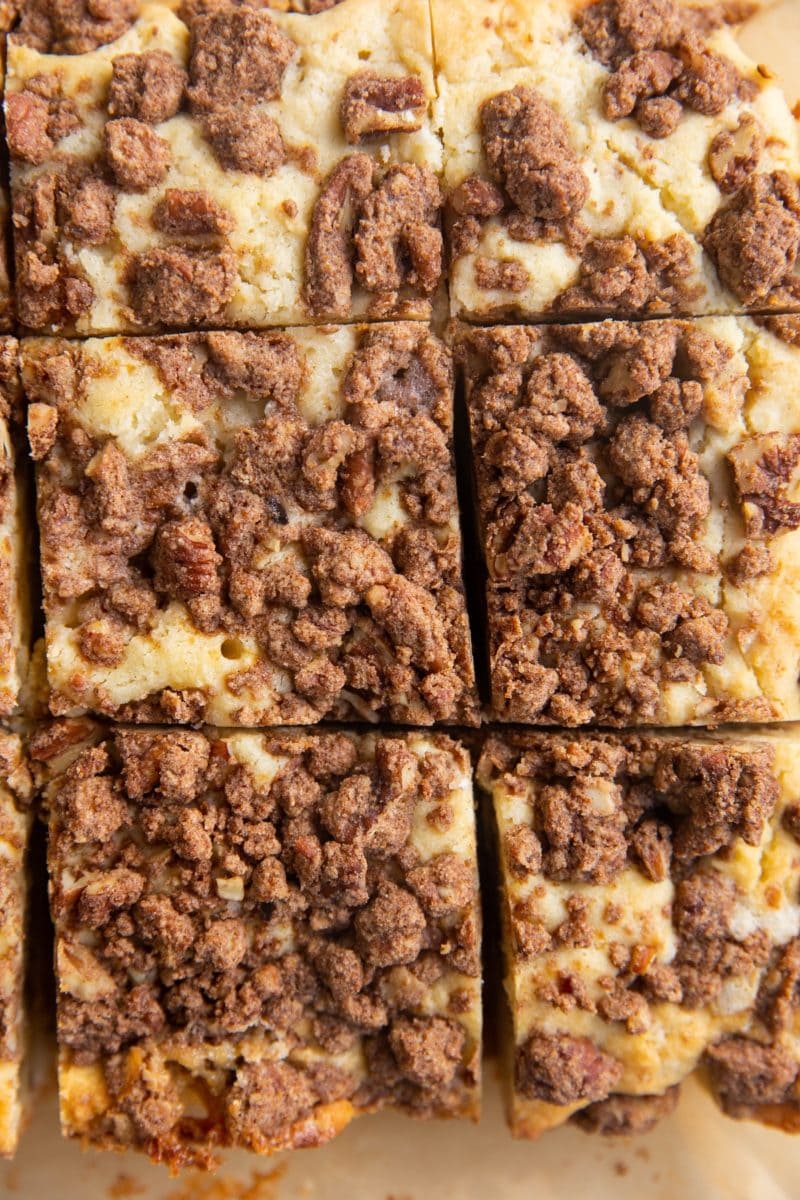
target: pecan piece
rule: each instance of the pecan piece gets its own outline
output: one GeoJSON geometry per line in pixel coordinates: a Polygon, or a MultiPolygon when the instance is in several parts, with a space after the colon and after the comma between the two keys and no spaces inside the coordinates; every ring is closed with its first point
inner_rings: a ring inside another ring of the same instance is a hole
{"type": "Polygon", "coordinates": [[[312,315],[339,318],[349,316],[353,279],[353,258],[352,237],[358,208],[372,189],[373,162],[367,154],[352,154],[337,165],[327,179],[315,204],[305,254],[304,298],[312,315]]]}
{"type": "Polygon", "coordinates": [[[386,77],[367,69],[354,74],[347,80],[340,106],[340,117],[347,141],[353,145],[374,134],[390,132],[412,132],[421,129],[427,105],[427,101],[421,80],[417,76],[386,77]]]}

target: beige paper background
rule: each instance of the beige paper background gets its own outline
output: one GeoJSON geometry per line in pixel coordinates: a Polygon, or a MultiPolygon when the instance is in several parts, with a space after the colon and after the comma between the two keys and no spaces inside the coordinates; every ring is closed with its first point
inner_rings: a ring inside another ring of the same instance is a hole
{"type": "MultiPolygon", "coordinates": [[[[14,1163],[0,1166],[0,1196],[16,1200],[398,1200],[612,1200],[800,1200],[800,1138],[723,1118],[697,1083],[687,1084],[677,1111],[651,1134],[633,1141],[595,1139],[569,1127],[551,1134],[536,1144],[514,1143],[505,1131],[495,1062],[485,1066],[484,1115],[478,1126],[457,1122],[422,1124],[390,1113],[360,1119],[327,1147],[262,1160],[244,1153],[229,1153],[213,1178],[192,1172],[176,1179],[136,1155],[87,1153],[59,1136],[56,1094],[52,1083],[43,1089],[14,1163]]],[[[800,0],[781,0],[750,20],[740,39],[748,54],[780,74],[792,103],[800,100],[800,0]]]]}

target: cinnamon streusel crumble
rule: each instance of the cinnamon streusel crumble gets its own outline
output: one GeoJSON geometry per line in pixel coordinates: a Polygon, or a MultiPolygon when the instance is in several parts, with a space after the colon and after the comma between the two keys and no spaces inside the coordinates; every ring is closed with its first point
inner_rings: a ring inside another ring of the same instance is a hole
{"type": "Polygon", "coordinates": [[[783,317],[758,324],[749,318],[462,330],[457,336],[466,375],[481,525],[488,571],[488,624],[494,712],[500,719],[543,724],[718,724],[724,721],[791,719],[800,717],[800,508],[797,489],[800,458],[800,414],[795,398],[800,388],[800,317],[783,317]]]}
{"type": "Polygon", "coordinates": [[[254,726],[315,723],[323,717],[417,724],[475,722],[476,704],[461,568],[459,522],[452,456],[452,369],[448,350],[423,326],[410,323],[262,333],[212,333],[147,339],[25,340],[23,370],[37,480],[51,709],[56,715],[92,710],[123,720],[254,726]]]}
{"type": "Polygon", "coordinates": [[[800,965],[800,853],[800,728],[790,726],[770,731],[751,729],[725,735],[584,735],[508,733],[488,739],[478,769],[478,781],[492,799],[498,832],[507,997],[513,1028],[508,1039],[505,1076],[512,1132],[532,1138],[571,1119],[589,1131],[624,1135],[646,1131],[675,1107],[681,1082],[700,1069],[725,1112],[791,1130],[798,1127],[800,1065],[797,982],[800,965]]]}
{"type": "Polygon", "coordinates": [[[83,719],[40,730],[31,750],[44,776],[50,823],[51,904],[56,930],[60,1099],[64,1132],[105,1148],[134,1147],[172,1165],[208,1164],[216,1147],[239,1146],[262,1152],[324,1143],[357,1115],[390,1105],[417,1116],[477,1116],[481,1031],[479,902],[470,760],[464,748],[441,734],[199,732],[116,729],[110,733],[83,719]]]}

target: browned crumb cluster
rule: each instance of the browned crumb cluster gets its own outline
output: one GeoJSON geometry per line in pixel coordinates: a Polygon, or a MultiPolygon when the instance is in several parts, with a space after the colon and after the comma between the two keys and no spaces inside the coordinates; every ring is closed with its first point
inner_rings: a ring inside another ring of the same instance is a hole
{"type": "Polygon", "coordinates": [[[76,632],[81,665],[78,683],[57,678],[51,645],[50,675],[52,711],[65,712],[82,705],[121,719],[196,722],[205,718],[244,725],[314,722],[324,717],[366,716],[420,724],[476,719],[472,667],[460,566],[460,545],[451,443],[452,369],[444,346],[420,325],[362,328],[343,367],[342,415],[314,423],[302,415],[308,368],[303,341],[288,334],[217,333],[127,341],[125,352],[154,366],[173,403],[208,422],[187,436],[127,455],[120,440],[96,437],[81,417],[87,380],[101,362],[105,343],[27,342],[24,370],[32,451],[38,462],[38,498],[46,611],[51,635],[68,619],[76,632]],[[225,711],[214,707],[216,688],[151,691],[146,677],[139,680],[138,698],[122,705],[103,684],[109,670],[123,662],[132,639],[146,639],[169,604],[178,604],[191,630],[257,645],[257,661],[244,669],[223,660],[225,691],[235,699],[225,711]],[[397,481],[400,510],[386,532],[371,537],[361,522],[390,481],[397,481]],[[238,415],[228,429],[228,408],[236,399],[238,415]]]}
{"type": "Polygon", "coordinates": [[[791,912],[778,919],[778,909],[796,904],[795,889],[786,885],[797,868],[798,809],[781,790],[774,747],[768,744],[626,735],[567,739],[563,735],[509,734],[488,739],[478,769],[478,781],[493,795],[504,863],[508,969],[516,981],[514,1091],[519,1100],[517,1132],[531,1134],[538,1126],[525,1129],[525,1102],[541,1103],[547,1123],[550,1105],[565,1108],[554,1123],[572,1118],[588,1130],[609,1134],[641,1133],[674,1108],[680,1082],[701,1058],[724,1111],[791,1128],[797,1125],[798,1052],[792,1036],[796,1020],[800,940],[791,936],[791,912]],[[760,861],[763,874],[756,884],[745,883],[732,864],[750,854],[760,861]],[[657,931],[667,883],[670,943],[657,931]],[[557,890],[566,918],[555,925],[549,889],[557,890]],[[584,965],[570,953],[578,947],[594,950],[584,965]],[[664,1005],[681,1007],[683,1019],[676,1025],[664,1005]],[[652,885],[653,898],[643,906],[641,889],[652,885]]]}
{"type": "Polygon", "coordinates": [[[718,115],[741,88],[746,99],[752,90],[731,61],[707,49],[706,35],[724,22],[744,19],[746,6],[693,8],[667,0],[656,0],[643,6],[631,0],[600,0],[583,9],[577,23],[590,51],[613,72],[603,87],[602,108],[607,119],[617,120],[633,113],[643,130],[653,137],[665,137],[675,129],[685,109],[705,115],[718,115]]]}
{"type": "MultiPolygon", "coordinates": [[[[370,311],[374,318],[395,314],[402,288],[410,286],[424,296],[433,295],[442,275],[443,253],[439,216],[442,201],[439,183],[432,169],[414,164],[393,165],[379,178],[372,157],[357,152],[342,159],[325,181],[314,209],[306,248],[304,298],[313,316],[339,320],[349,314],[354,280],[375,297],[370,311]]],[[[349,140],[360,140],[364,121],[369,132],[385,128],[386,112],[373,104],[365,115],[362,100],[354,99],[352,106],[342,111],[349,140]]]]}
{"type": "MultiPolygon", "coordinates": [[[[488,604],[495,712],[505,719],[574,725],[593,721],[618,724],[658,719],[664,684],[701,681],[702,667],[724,662],[729,623],[725,612],[704,595],[696,579],[717,577],[723,565],[704,532],[713,505],[710,483],[688,429],[703,414],[705,393],[710,388],[721,411],[741,405],[744,388],[731,348],[704,327],[686,322],[655,322],[638,325],[606,322],[595,325],[496,328],[463,335],[479,505],[489,577],[488,604]]],[[[766,575],[774,566],[768,539],[800,525],[800,508],[787,497],[787,485],[800,453],[797,436],[773,434],[744,440],[727,452],[734,499],[741,513],[747,542],[723,568],[738,582],[766,575]]],[[[707,714],[713,719],[759,719],[771,715],[766,700],[722,701],[707,714]]]]}
{"type": "Polygon", "coordinates": [[[453,797],[469,764],[464,751],[442,735],[430,735],[421,749],[413,736],[248,734],[229,739],[211,732],[102,731],[86,722],[66,722],[35,736],[33,757],[49,769],[50,865],[60,987],[58,1025],[62,1059],[62,1098],[70,1095],[69,1068],[95,1069],[108,1094],[106,1106],[82,1126],[68,1108],[70,1130],[102,1145],[133,1145],[176,1164],[225,1143],[265,1150],[317,1142],[334,1131],[322,1119],[392,1104],[419,1115],[452,1115],[473,1109],[480,1052],[461,1018],[477,1011],[480,968],[476,862],[464,846],[423,860],[413,826],[419,822],[445,839],[454,819],[463,830],[465,813],[453,809],[453,797]],[[435,986],[442,1000],[429,1004],[435,986]]]}
{"type": "MultiPolygon", "coordinates": [[[[511,238],[522,242],[563,241],[570,250],[581,252],[580,279],[559,295],[552,306],[555,312],[603,311],[636,312],[684,310],[698,297],[697,286],[689,279],[693,269],[693,249],[688,238],[678,233],[663,241],[638,241],[631,236],[592,238],[580,214],[589,194],[589,181],[570,143],[566,122],[534,87],[520,84],[485,101],[480,110],[481,141],[491,180],[472,174],[453,188],[448,196],[451,250],[455,258],[477,250],[485,220],[499,215],[511,238]]],[[[477,287],[523,292],[531,280],[523,264],[478,258],[475,266],[477,287]]]]}

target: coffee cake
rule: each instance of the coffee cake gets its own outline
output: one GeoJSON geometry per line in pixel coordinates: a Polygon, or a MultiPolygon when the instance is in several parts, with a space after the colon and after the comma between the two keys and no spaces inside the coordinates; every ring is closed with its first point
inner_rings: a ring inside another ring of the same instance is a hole
{"type": "Polygon", "coordinates": [[[680,1083],[699,1067],[725,1112],[796,1131],[800,1114],[800,1016],[796,991],[800,960],[800,823],[800,729],[790,726],[778,731],[720,735],[579,736],[510,733],[488,739],[478,770],[479,783],[492,797],[498,833],[506,962],[505,981],[512,1022],[505,1075],[513,1134],[532,1138],[567,1121],[607,1135],[645,1132],[676,1105],[680,1083]]]}
{"type": "Polygon", "coordinates": [[[314,15],[189,0],[180,5],[115,0],[77,16],[75,5],[35,5],[11,39],[6,107],[12,171],[19,319],[36,332],[108,333],[166,327],[266,326],[349,319],[430,316],[442,269],[440,147],[427,111],[434,92],[428,0],[351,0],[314,15]]]}
{"type": "Polygon", "coordinates": [[[58,723],[35,736],[31,752],[43,771],[50,828],[51,907],[56,928],[61,1112],[64,1132],[105,1148],[134,1147],[172,1165],[208,1164],[216,1147],[234,1145],[262,1152],[321,1144],[339,1132],[355,1115],[388,1106],[419,1116],[477,1116],[481,1029],[478,879],[470,759],[463,747],[439,733],[285,733],[105,730],[84,719],[58,723]]]}
{"type": "Polygon", "coordinates": [[[439,123],[443,131],[451,261],[450,290],[453,314],[472,319],[558,315],[708,314],[800,306],[800,277],[797,266],[800,243],[800,142],[797,123],[773,75],[743,55],[731,23],[747,14],[747,5],[691,7],[668,0],[599,0],[588,5],[564,0],[433,0],[439,123]]]}
{"type": "Polygon", "coordinates": [[[717,724],[723,721],[790,719],[800,717],[800,509],[796,497],[800,444],[800,317],[783,317],[758,325],[751,318],[731,318],[465,330],[457,334],[466,375],[480,515],[488,572],[488,618],[494,711],[503,720],[562,725],[717,724]]]}
{"type": "Polygon", "coordinates": [[[474,721],[475,704],[452,457],[452,370],[448,350],[422,325],[404,323],[251,334],[222,333],[88,340],[29,339],[23,343],[23,374],[29,402],[29,432],[37,479],[51,710],[59,715],[90,709],[123,720],[257,725],[306,724],[328,717],[417,723],[474,721]]]}
{"type": "Polygon", "coordinates": [[[25,456],[21,393],[18,368],[18,342],[12,337],[0,337],[0,719],[10,717],[19,711],[27,677],[31,636],[30,555],[27,521],[27,489],[22,467],[25,456]]]}
{"type": "Polygon", "coordinates": [[[12,1156],[16,1148],[28,1107],[24,1066],[27,1038],[24,1008],[25,967],[27,946],[26,927],[27,894],[29,883],[26,873],[26,854],[31,822],[32,781],[19,736],[0,730],[0,912],[2,916],[0,923],[0,1156],[12,1156]]]}

